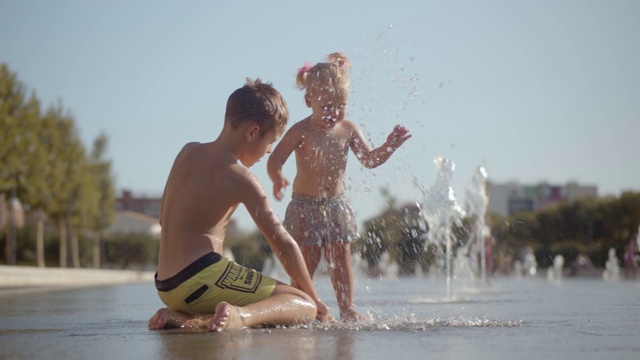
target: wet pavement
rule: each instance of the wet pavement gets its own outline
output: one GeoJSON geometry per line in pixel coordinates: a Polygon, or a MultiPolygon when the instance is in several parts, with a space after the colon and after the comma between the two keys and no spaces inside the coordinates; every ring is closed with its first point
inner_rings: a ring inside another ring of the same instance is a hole
{"type": "MultiPolygon", "coordinates": [[[[208,359],[425,359],[487,359],[510,358],[529,359],[552,358],[575,359],[640,359],[640,282],[606,282],[599,279],[566,279],[561,282],[550,282],[545,279],[495,279],[489,287],[454,286],[454,297],[444,298],[445,285],[442,279],[411,278],[401,279],[373,279],[357,278],[356,283],[356,300],[360,310],[368,314],[373,320],[359,323],[319,324],[303,327],[258,329],[213,333],[178,329],[174,330],[148,331],[146,326],[148,319],[161,305],[151,281],[49,292],[6,293],[0,297],[0,359],[159,359],[171,358],[208,359]]],[[[336,306],[328,277],[318,277],[316,281],[319,294],[332,308],[336,306]]]]}

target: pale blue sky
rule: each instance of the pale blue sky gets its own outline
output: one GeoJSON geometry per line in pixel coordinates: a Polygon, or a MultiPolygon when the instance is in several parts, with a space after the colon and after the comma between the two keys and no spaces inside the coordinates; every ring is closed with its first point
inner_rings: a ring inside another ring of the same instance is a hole
{"type": "MultiPolygon", "coordinates": [[[[342,50],[353,62],[349,118],[359,124],[374,146],[380,145],[397,122],[407,126],[414,136],[386,164],[375,170],[362,169],[351,155],[348,168],[348,194],[360,223],[386,206],[378,190],[386,185],[402,201],[422,201],[422,195],[415,182],[428,189],[436,177],[435,156],[447,156],[457,165],[452,184],[460,203],[464,201],[465,188],[477,166],[484,165],[491,181],[534,183],[544,180],[558,185],[571,181],[598,186],[601,195],[619,195],[622,190],[640,191],[640,11],[640,1],[603,0],[501,1],[162,1],[0,0],[0,57],[29,89],[34,90],[45,107],[59,100],[72,112],[87,148],[102,130],[108,135],[118,189],[129,189],[149,195],[160,195],[174,157],[185,142],[213,140],[221,130],[226,99],[249,76],[272,81],[288,101],[292,124],[310,114],[293,82],[296,70],[306,61],[315,63],[331,52],[342,50]]],[[[271,188],[263,160],[252,168],[267,189],[271,188]]],[[[244,207],[235,212],[241,226],[249,229],[253,227],[244,207]]],[[[292,180],[295,167],[291,158],[284,170],[292,180]]],[[[283,217],[286,204],[273,201],[277,213],[283,217]]]]}

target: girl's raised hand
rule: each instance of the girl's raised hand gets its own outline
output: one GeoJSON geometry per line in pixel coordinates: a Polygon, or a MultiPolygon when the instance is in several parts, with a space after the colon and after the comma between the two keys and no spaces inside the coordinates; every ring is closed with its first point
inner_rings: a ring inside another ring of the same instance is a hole
{"type": "Polygon", "coordinates": [[[388,136],[387,141],[388,146],[395,150],[401,146],[404,142],[412,136],[406,128],[400,125],[396,125],[390,135],[388,136]]]}

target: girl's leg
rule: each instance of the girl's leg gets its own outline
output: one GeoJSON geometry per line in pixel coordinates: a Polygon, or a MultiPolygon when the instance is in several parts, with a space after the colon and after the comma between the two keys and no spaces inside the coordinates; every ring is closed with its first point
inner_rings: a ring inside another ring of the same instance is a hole
{"type": "MultiPolygon", "coordinates": [[[[301,246],[300,249],[302,254],[308,271],[311,277],[313,278],[314,273],[321,259],[321,246],[301,246]]],[[[298,288],[296,283],[291,280],[291,286],[298,288]]]]}
{"type": "Polygon", "coordinates": [[[354,300],[354,283],[352,270],[350,260],[351,260],[350,243],[344,244],[331,244],[326,247],[325,254],[330,265],[330,275],[332,283],[336,296],[337,301],[339,306],[340,314],[342,320],[361,320],[365,318],[355,310],[354,300]]]}

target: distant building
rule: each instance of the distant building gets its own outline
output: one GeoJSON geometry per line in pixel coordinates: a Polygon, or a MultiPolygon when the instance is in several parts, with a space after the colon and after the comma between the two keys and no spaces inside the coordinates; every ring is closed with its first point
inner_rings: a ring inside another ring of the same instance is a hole
{"type": "Polygon", "coordinates": [[[588,185],[586,186],[571,182],[564,185],[552,185],[545,183],[541,183],[534,185],[523,185],[516,182],[510,182],[503,184],[498,184],[487,181],[487,194],[489,198],[488,210],[503,216],[507,216],[522,211],[535,211],[542,210],[551,206],[586,198],[598,198],[598,193],[597,186],[588,185]]]}
{"type": "Polygon", "coordinates": [[[161,228],[158,219],[141,213],[126,210],[124,211],[118,211],[116,215],[116,221],[105,231],[109,233],[143,233],[155,236],[160,236],[161,228]]]}
{"type": "Polygon", "coordinates": [[[134,196],[130,190],[123,190],[121,196],[117,198],[117,210],[122,211],[131,211],[144,214],[152,217],[159,218],[161,199],[160,197],[134,196]]]}

